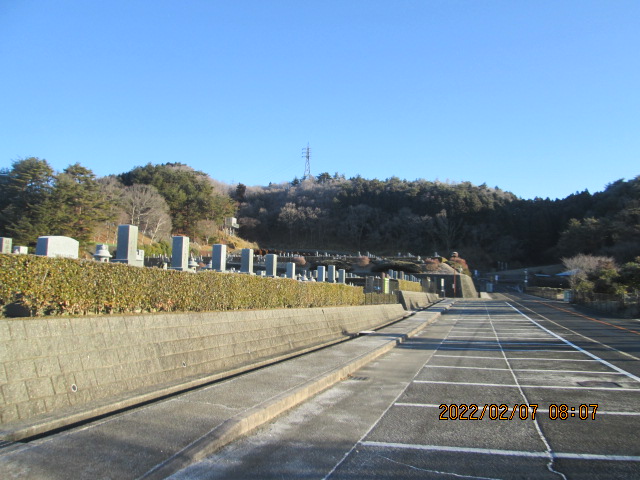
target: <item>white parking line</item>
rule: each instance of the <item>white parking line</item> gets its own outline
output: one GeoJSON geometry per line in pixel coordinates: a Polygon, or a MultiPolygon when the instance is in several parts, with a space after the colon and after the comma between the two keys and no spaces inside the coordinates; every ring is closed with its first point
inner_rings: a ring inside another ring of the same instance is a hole
{"type": "Polygon", "coordinates": [[[567,347],[563,344],[554,343],[536,342],[503,342],[491,341],[459,340],[450,340],[444,344],[466,344],[470,343],[476,345],[474,344],[478,344],[497,345],[495,346],[504,345],[531,346],[559,347],[567,347]]]}
{"type": "MultiPolygon", "coordinates": [[[[500,352],[504,350],[506,352],[549,352],[549,350],[539,349],[512,349],[488,348],[475,348],[474,346],[473,350],[478,351],[498,351],[500,352]]],[[[467,351],[471,348],[467,347],[441,347],[437,350],[463,350],[467,351]]],[[[581,352],[579,352],[572,350],[551,350],[555,353],[572,353],[577,354],[581,352]]]]}
{"type": "Polygon", "coordinates": [[[480,383],[460,382],[436,381],[414,380],[413,383],[424,384],[439,384],[460,385],[469,386],[492,387],[515,388],[519,387],[524,388],[553,389],[587,390],[617,391],[634,392],[640,392],[640,388],[634,388],[614,387],[610,388],[604,387],[562,386],[532,385],[521,385],[498,384],[480,383]]]}
{"type": "MultiPolygon", "coordinates": [[[[359,444],[366,447],[404,449],[445,452],[483,454],[520,457],[549,458],[549,452],[539,452],[512,450],[491,449],[433,445],[423,445],[367,441],[363,441],[359,444]]],[[[640,461],[640,456],[608,455],[558,452],[551,452],[552,458],[561,459],[596,460],[609,461],[630,461],[635,462],[640,461]]]]}
{"type": "Polygon", "coordinates": [[[466,366],[429,365],[425,365],[425,368],[436,368],[459,369],[482,370],[514,371],[521,372],[529,372],[552,373],[586,374],[603,375],[624,375],[616,372],[583,371],[579,370],[563,370],[541,369],[516,369],[484,367],[466,366]]]}
{"type": "MultiPolygon", "coordinates": [[[[552,361],[575,362],[597,362],[597,360],[591,359],[574,359],[552,358],[521,357],[523,358],[512,359],[510,360],[522,361],[526,360],[545,361],[552,361]]],[[[463,358],[468,359],[498,359],[502,360],[502,357],[476,356],[463,356],[457,355],[439,354],[435,353],[433,357],[463,358]]]]}
{"type": "Polygon", "coordinates": [[[563,342],[588,356],[613,369],[640,383],[640,378],[624,370],[589,352],[576,345],[544,327],[510,304],[506,302],[506,306],[507,305],[534,324],[551,335],[557,338],[563,342]]]}

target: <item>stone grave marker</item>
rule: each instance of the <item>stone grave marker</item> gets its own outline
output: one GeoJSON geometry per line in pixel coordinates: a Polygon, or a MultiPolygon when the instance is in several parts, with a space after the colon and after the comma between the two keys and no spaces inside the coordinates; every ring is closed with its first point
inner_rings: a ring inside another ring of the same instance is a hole
{"type": "Polygon", "coordinates": [[[36,250],[36,255],[50,257],[78,258],[79,246],[79,242],[76,240],[69,237],[61,236],[42,236],[37,239],[36,250]]]}
{"type": "Polygon", "coordinates": [[[275,254],[269,254],[267,255],[266,256],[266,276],[271,277],[276,277],[277,275],[277,260],[278,256],[275,254]]]}
{"type": "Polygon", "coordinates": [[[123,263],[135,266],[143,266],[143,263],[139,259],[140,256],[137,248],[138,234],[138,227],[134,225],[118,225],[118,231],[116,257],[112,262],[123,263]]]}
{"type": "Polygon", "coordinates": [[[12,238],[2,237],[0,237],[0,253],[4,254],[8,254],[12,253],[12,238]]]}
{"type": "Polygon", "coordinates": [[[214,244],[212,250],[212,270],[219,272],[225,272],[226,270],[227,250],[227,246],[224,244],[214,244]]]}
{"type": "Polygon", "coordinates": [[[296,278],[296,264],[292,262],[288,262],[286,265],[286,277],[292,279],[296,278]]]}
{"type": "Polygon", "coordinates": [[[190,241],[188,237],[180,236],[172,236],[172,243],[171,269],[182,271],[187,271],[189,268],[188,261],[189,263],[189,247],[190,241]]]}
{"type": "Polygon", "coordinates": [[[317,282],[325,282],[326,274],[326,267],[324,266],[318,266],[317,269],[317,282]]]}
{"type": "Polygon", "coordinates": [[[339,269],[338,272],[338,283],[344,284],[345,282],[346,284],[346,270],[344,269],[339,269]]]}
{"type": "Polygon", "coordinates": [[[246,248],[241,250],[241,273],[249,274],[253,274],[254,251],[250,248],[246,248]]]}
{"type": "Polygon", "coordinates": [[[336,277],[336,269],[335,265],[329,265],[327,270],[327,281],[330,283],[335,283],[336,277]]]}

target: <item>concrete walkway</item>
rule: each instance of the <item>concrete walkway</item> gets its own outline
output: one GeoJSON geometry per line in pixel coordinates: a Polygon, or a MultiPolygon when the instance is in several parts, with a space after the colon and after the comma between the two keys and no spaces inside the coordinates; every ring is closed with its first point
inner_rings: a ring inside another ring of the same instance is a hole
{"type": "Polygon", "coordinates": [[[436,320],[453,303],[446,300],[392,325],[348,341],[198,389],[97,421],[81,427],[29,442],[4,445],[0,449],[0,470],[5,478],[38,479],[107,479],[164,478],[197,461],[346,377],[436,320]]]}

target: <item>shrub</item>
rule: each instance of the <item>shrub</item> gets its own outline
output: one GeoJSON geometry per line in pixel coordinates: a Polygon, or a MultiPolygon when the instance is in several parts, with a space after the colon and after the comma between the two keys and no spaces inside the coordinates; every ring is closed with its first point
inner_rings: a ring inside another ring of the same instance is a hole
{"type": "Polygon", "coordinates": [[[456,257],[453,257],[447,262],[446,263],[458,271],[461,269],[464,274],[471,276],[471,273],[466,261],[466,260],[463,259],[459,257],[455,256],[456,257]]]}
{"type": "Polygon", "coordinates": [[[403,280],[398,280],[399,286],[399,290],[404,291],[410,291],[421,292],[423,291],[422,286],[420,283],[411,281],[403,280]]]}
{"type": "Polygon", "coordinates": [[[371,261],[369,257],[365,256],[361,256],[356,258],[356,265],[359,267],[365,267],[369,265],[371,261]]]}
{"type": "Polygon", "coordinates": [[[296,256],[291,259],[291,262],[295,264],[300,267],[302,267],[306,265],[306,260],[304,256],[296,256]]]}
{"type": "Polygon", "coordinates": [[[364,304],[363,289],[339,284],[317,283],[303,283],[293,280],[211,272],[190,273],[152,268],[141,268],[112,263],[21,255],[0,255],[0,308],[7,312],[23,311],[22,315],[98,314],[170,311],[210,311],[251,309],[298,308],[364,304]]]}

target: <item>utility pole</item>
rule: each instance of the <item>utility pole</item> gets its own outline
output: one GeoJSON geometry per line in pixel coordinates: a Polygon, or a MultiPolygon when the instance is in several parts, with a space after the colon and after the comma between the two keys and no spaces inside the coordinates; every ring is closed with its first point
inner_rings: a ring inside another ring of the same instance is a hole
{"type": "Polygon", "coordinates": [[[305,180],[311,177],[310,166],[310,147],[307,143],[307,147],[302,149],[302,157],[305,158],[305,169],[304,171],[303,180],[305,180]]]}

